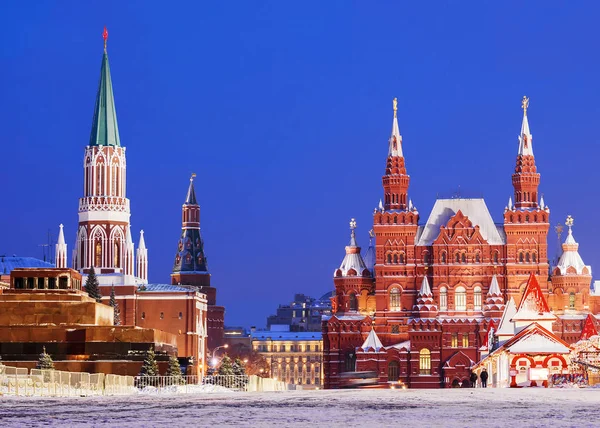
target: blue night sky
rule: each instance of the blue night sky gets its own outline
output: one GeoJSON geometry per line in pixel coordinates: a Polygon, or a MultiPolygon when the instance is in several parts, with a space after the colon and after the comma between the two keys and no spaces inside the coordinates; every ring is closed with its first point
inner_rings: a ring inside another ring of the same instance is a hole
{"type": "MultiPolygon", "coordinates": [[[[319,296],[333,288],[332,273],[341,261],[349,237],[348,220],[357,217],[359,243],[367,247],[373,208],[378,204],[392,122],[392,97],[399,97],[398,117],[411,184],[409,194],[425,222],[437,196],[484,196],[495,221],[501,221],[503,209],[512,193],[511,176],[515,164],[522,113],[519,102],[524,94],[531,98],[529,116],[538,170],[542,174],[540,190],[550,208],[553,227],[570,213],[575,219],[574,234],[585,262],[600,270],[598,207],[600,111],[599,2],[504,2],[373,2],[327,1],[168,2],[108,1],[2,2],[0,34],[1,122],[1,167],[0,254],[41,256],[48,229],[56,236],[59,224],[64,222],[70,253],[75,239],[78,199],[82,193],[84,147],[88,142],[102,53],[102,28],[109,29],[108,49],[122,144],[127,147],[128,183],[133,234],[144,228],[149,254],[150,282],[168,282],[180,231],[181,209],[191,172],[197,172],[196,189],[202,212],[202,228],[213,285],[218,288],[218,301],[226,306],[226,325],[265,326],[265,317],[298,292],[319,296]]],[[[551,257],[556,252],[556,236],[551,229],[549,236],[551,257]]]]}

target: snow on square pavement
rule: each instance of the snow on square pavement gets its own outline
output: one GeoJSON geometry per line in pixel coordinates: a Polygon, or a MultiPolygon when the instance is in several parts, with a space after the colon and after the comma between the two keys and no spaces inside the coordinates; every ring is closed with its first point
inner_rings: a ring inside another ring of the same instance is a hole
{"type": "Polygon", "coordinates": [[[262,393],[223,393],[219,392],[190,394],[139,394],[131,396],[66,398],[0,397],[0,427],[24,426],[32,427],[47,426],[177,427],[182,426],[216,427],[221,426],[283,427],[293,426],[374,427],[400,426],[407,424],[423,427],[600,427],[600,389],[593,388],[577,389],[563,389],[524,388],[520,389],[455,389],[433,390],[344,390],[298,391],[262,393]]]}

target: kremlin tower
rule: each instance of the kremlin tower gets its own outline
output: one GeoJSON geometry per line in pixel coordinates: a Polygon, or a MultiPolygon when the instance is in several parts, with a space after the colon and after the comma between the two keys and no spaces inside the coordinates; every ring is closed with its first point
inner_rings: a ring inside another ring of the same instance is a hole
{"type": "MultiPolygon", "coordinates": [[[[104,45],[100,76],[89,143],[85,150],[83,162],[84,170],[84,193],[79,202],[79,221],[76,242],[73,252],[73,268],[83,273],[87,273],[94,267],[101,285],[130,285],[147,283],[147,251],[145,247],[138,252],[137,265],[144,267],[136,278],[134,270],[135,264],[133,242],[130,229],[130,203],[126,196],[126,165],[125,148],[121,145],[106,45],[108,34],[106,28],[103,33],[104,45]]],[[[143,244],[143,236],[139,243],[143,244]]]]}
{"type": "Polygon", "coordinates": [[[207,319],[208,349],[214,349],[222,344],[224,325],[224,306],[216,306],[216,289],[210,285],[211,276],[208,270],[206,257],[204,251],[204,244],[200,229],[200,207],[197,201],[194,185],[195,174],[192,174],[186,198],[182,208],[182,228],[177,247],[173,269],[171,276],[171,285],[187,285],[196,287],[200,292],[206,294],[208,304],[207,319]]]}

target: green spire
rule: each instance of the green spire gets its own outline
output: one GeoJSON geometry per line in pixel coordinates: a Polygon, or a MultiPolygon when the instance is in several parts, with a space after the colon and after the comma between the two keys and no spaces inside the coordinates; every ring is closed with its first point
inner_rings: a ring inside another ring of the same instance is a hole
{"type": "Polygon", "coordinates": [[[101,67],[101,73],[96,100],[89,146],[120,146],[120,142],[114,98],[107,52],[105,49],[101,67]]]}

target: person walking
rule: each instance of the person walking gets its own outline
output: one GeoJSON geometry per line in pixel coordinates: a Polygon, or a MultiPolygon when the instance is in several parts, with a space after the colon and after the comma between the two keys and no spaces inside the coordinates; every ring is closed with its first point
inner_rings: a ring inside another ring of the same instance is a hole
{"type": "Polygon", "coordinates": [[[477,374],[473,371],[471,371],[470,377],[471,387],[474,388],[476,387],[476,385],[478,378],[477,374]]]}
{"type": "Polygon", "coordinates": [[[488,373],[486,369],[487,368],[483,368],[482,372],[480,373],[480,377],[483,389],[484,388],[488,387],[487,386],[488,373]]]}

